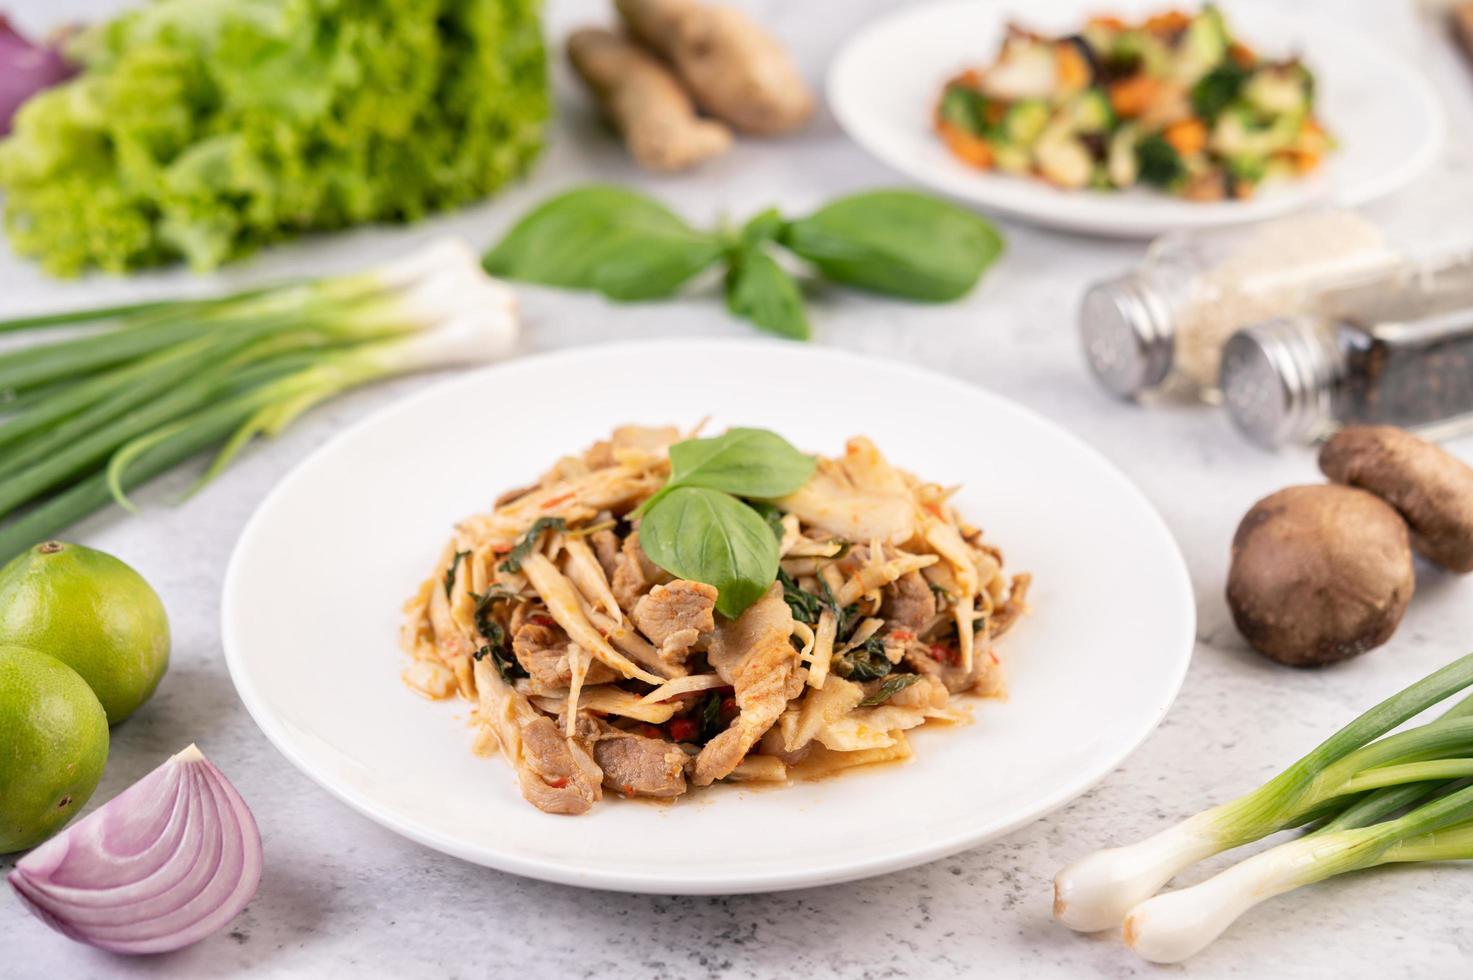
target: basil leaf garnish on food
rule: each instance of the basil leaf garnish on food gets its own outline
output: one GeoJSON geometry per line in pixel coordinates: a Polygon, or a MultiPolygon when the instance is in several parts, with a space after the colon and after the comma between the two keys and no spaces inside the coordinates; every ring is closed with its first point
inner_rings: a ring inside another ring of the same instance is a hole
{"type": "Polygon", "coordinates": [[[500,570],[511,573],[518,573],[521,569],[521,564],[531,553],[543,533],[548,530],[564,530],[566,525],[565,519],[558,517],[543,517],[537,519],[523,537],[512,549],[500,565],[500,570]]]}
{"type": "Polygon", "coordinates": [[[827,279],[868,290],[926,301],[950,301],[967,293],[1002,250],[1002,240],[993,226],[981,217],[940,199],[911,191],[891,190],[858,194],[837,200],[809,216],[787,224],[780,239],[783,245],[813,264],[827,279]]]}
{"type": "Polygon", "coordinates": [[[712,691],[707,697],[699,713],[699,724],[698,737],[701,744],[708,742],[721,732],[724,728],[721,717],[721,705],[724,695],[719,691],[712,691]]]}
{"type": "Polygon", "coordinates": [[[795,621],[811,626],[817,625],[825,604],[819,597],[801,590],[791,576],[779,568],[778,579],[783,588],[784,598],[795,621]]]}
{"type": "Polygon", "coordinates": [[[445,594],[447,598],[451,597],[457,571],[462,561],[470,555],[471,551],[456,551],[450,565],[445,574],[443,584],[445,594]]]}
{"type": "Polygon", "coordinates": [[[836,656],[832,662],[832,668],[835,673],[846,679],[857,682],[872,680],[885,676],[891,672],[893,666],[885,652],[883,642],[879,634],[875,634],[858,646],[836,656]]]}
{"type": "Polygon", "coordinates": [[[751,507],[727,493],[698,486],[680,486],[666,492],[646,512],[639,526],[640,544],[647,556],[657,565],[676,576],[712,585],[718,590],[716,608],[723,615],[734,618],[763,595],[776,578],[779,565],[779,545],[765,521],[751,507]]]}
{"type": "Polygon", "coordinates": [[[493,665],[503,680],[509,684],[517,678],[530,676],[516,659],[511,641],[505,629],[493,617],[495,605],[502,602],[519,601],[521,597],[500,585],[491,585],[484,594],[474,596],[475,600],[473,619],[477,631],[487,644],[474,651],[473,659],[480,660],[487,656],[491,656],[493,665]]]}
{"type": "Polygon", "coordinates": [[[759,514],[767,524],[780,544],[784,536],[784,529],[782,523],[783,511],[772,503],[760,501],[749,501],[749,505],[759,514]]]}
{"type": "Polygon", "coordinates": [[[670,448],[671,474],[665,489],[686,486],[718,490],[738,496],[760,499],[778,498],[798,490],[808,481],[816,467],[816,458],[802,453],[780,436],[768,430],[753,428],[734,428],[716,437],[686,440],[675,444],[670,448]]]}
{"type": "Polygon", "coordinates": [[[664,487],[641,506],[640,545],[654,563],[674,575],[714,586],[718,590],[717,611],[733,618],[759,598],[778,577],[781,534],[781,511],[761,501],[794,492],[807,482],[817,466],[815,458],[801,453],[779,435],[765,429],[735,428],[712,438],[686,440],[670,447],[671,474],[664,487]],[[755,504],[744,503],[739,497],[753,498],[755,504]]]}
{"type": "Polygon", "coordinates": [[[875,692],[862,699],[859,703],[859,707],[876,706],[889,700],[893,695],[918,682],[921,678],[920,674],[910,673],[903,674],[893,674],[887,677],[875,692]]]}
{"type": "Polygon", "coordinates": [[[627,301],[659,298],[674,294],[686,281],[723,258],[723,247],[717,236],[695,230],[660,203],[626,188],[609,185],[591,185],[554,197],[525,216],[483,257],[483,266],[493,275],[559,287],[595,290],[615,300],[627,301]]]}
{"type": "Polygon", "coordinates": [[[484,594],[477,595],[473,594],[475,601],[473,612],[473,621],[478,632],[484,637],[491,638],[494,630],[500,627],[493,618],[495,607],[498,603],[522,601],[520,596],[500,585],[492,584],[484,594]]]}
{"type": "Polygon", "coordinates": [[[506,639],[505,632],[499,625],[493,624],[492,635],[488,636],[489,644],[476,650],[473,655],[473,659],[478,661],[489,656],[495,669],[503,681],[510,684],[517,679],[529,676],[527,672],[516,659],[511,646],[506,639]]]}
{"type": "Polygon", "coordinates": [[[798,284],[760,244],[752,244],[737,249],[731,259],[725,278],[726,303],[730,312],[749,321],[763,331],[794,340],[808,340],[811,335],[798,284]]]}

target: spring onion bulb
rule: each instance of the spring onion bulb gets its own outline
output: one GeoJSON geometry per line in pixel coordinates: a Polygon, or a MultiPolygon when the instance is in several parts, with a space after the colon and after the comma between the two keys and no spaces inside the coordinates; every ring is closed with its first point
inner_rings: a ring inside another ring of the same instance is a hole
{"type": "Polygon", "coordinates": [[[1248,909],[1272,897],[1339,874],[1391,862],[1473,859],[1473,787],[1466,787],[1420,807],[1399,818],[1364,827],[1312,834],[1257,854],[1199,884],[1151,898],[1131,910],[1124,921],[1124,942],[1144,958],[1157,963],[1178,963],[1202,950],[1248,909]]]}
{"type": "Polygon", "coordinates": [[[7,878],[23,901],[43,922],[72,939],[116,953],[143,954],[177,950],[216,932],[240,913],[255,894],[263,866],[261,838],[253,815],[233,786],[192,744],[103,806],[22,858],[7,878]]]}
{"type": "Polygon", "coordinates": [[[1122,922],[1130,909],[1153,895],[1181,870],[1222,850],[1217,829],[1220,807],[1204,812],[1133,845],[1099,851],[1065,868],[1055,879],[1053,914],[1056,920],[1077,931],[1092,932],[1114,928],[1122,922]]]}
{"type": "Polygon", "coordinates": [[[461,241],[441,241],[395,262],[356,274],[263,288],[214,299],[169,301],[0,321],[0,331],[82,324],[81,334],[0,354],[0,522],[0,561],[61,530],[112,499],[128,507],[127,489],[209,447],[217,451],[198,488],[217,476],[254,437],[277,435],[310,407],[353,388],[405,373],[488,362],[512,351],[520,331],[515,295],[485,274],[477,254],[461,241]]]}
{"type": "MultiPolygon", "coordinates": [[[[1419,796],[1397,788],[1410,785],[1434,787],[1473,773],[1473,709],[1466,700],[1439,720],[1383,738],[1386,733],[1454,693],[1473,684],[1473,654],[1457,660],[1366,712],[1256,791],[1207,810],[1136,844],[1099,851],[1064,868],[1055,879],[1054,917],[1076,931],[1098,931],[1119,926],[1135,907],[1148,900],[1180,871],[1212,855],[1287,829],[1327,819],[1336,827],[1351,830],[1368,819],[1380,819],[1419,796]],[[1335,823],[1336,814],[1354,815],[1335,823]]],[[[1305,845],[1305,851],[1316,853],[1316,845],[1305,845]]]]}

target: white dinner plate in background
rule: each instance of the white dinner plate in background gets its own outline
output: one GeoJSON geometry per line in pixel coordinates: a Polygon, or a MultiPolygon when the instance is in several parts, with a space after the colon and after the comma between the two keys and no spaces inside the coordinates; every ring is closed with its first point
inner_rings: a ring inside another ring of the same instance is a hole
{"type": "Polygon", "coordinates": [[[1230,30],[1250,46],[1270,56],[1302,55],[1316,77],[1316,113],[1339,144],[1319,170],[1303,179],[1266,184],[1254,198],[1239,201],[1189,202],[1146,187],[1123,191],[1063,190],[1036,179],[974,169],[953,157],[933,131],[933,110],[945,81],[965,68],[984,66],[994,59],[1009,19],[1046,34],[1071,34],[1104,9],[1128,19],[1169,5],[1149,0],[1122,0],[1103,5],[1097,0],[954,0],[904,9],[866,25],[845,44],[827,74],[829,106],[846,132],[879,160],[921,183],[1004,215],[1050,227],[1099,235],[1145,237],[1175,229],[1261,220],[1324,200],[1355,207],[1404,187],[1436,159],[1446,134],[1443,110],[1428,82],[1417,71],[1367,37],[1323,21],[1287,16],[1260,4],[1225,5],[1230,30]]]}
{"type": "Polygon", "coordinates": [[[528,358],[464,375],[382,411],[322,447],[281,482],[248,523],[231,561],[223,590],[223,638],[231,677],[255,721],[286,758],[344,802],[387,827],[445,853],[515,873],[572,885],[663,893],[733,893],[826,884],[916,865],[994,838],[1057,808],[1110,772],[1155,728],[1177,693],[1194,643],[1194,598],[1178,547],[1153,508],[1116,468],[1074,436],[1006,399],[939,374],[814,346],[692,340],[586,348],[528,358]],[[771,427],[805,450],[837,455],[850,435],[867,434],[896,464],[942,484],[963,484],[954,503],[1004,551],[1008,569],[1032,571],[1031,612],[999,644],[1011,688],[1007,701],[975,701],[975,723],[913,732],[914,759],[784,788],[712,787],[662,807],[609,795],[585,816],[553,816],[526,804],[505,761],[472,755],[468,703],[424,701],[403,685],[397,635],[401,605],[432,568],[454,524],[625,422],[690,426],[709,415],[708,432],[737,425],[771,427]]]}

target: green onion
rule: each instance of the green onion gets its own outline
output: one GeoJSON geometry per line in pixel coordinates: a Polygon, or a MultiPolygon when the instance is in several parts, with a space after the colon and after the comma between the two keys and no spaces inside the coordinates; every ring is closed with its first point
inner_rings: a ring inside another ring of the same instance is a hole
{"type": "Polygon", "coordinates": [[[1151,897],[1178,872],[1210,855],[1334,814],[1335,808],[1367,805],[1361,795],[1424,775],[1423,783],[1467,774],[1451,766],[1435,769],[1410,769],[1403,766],[1473,756],[1473,708],[1465,701],[1439,720],[1386,738],[1380,737],[1453,693],[1473,685],[1473,654],[1457,660],[1364,713],[1256,791],[1207,810],[1134,845],[1100,851],[1065,868],[1055,879],[1054,918],[1078,931],[1096,931],[1118,926],[1130,910],[1151,897]]]}
{"type": "Polygon", "coordinates": [[[11,406],[11,417],[0,425],[0,450],[38,432],[51,432],[54,424],[74,417],[121,390],[133,390],[159,375],[160,370],[189,357],[188,366],[197,363],[195,359],[208,353],[217,341],[213,338],[205,337],[75,384],[65,385],[58,389],[40,389],[41,399],[11,406]]]}
{"type": "MultiPolygon", "coordinates": [[[[49,498],[0,530],[0,556],[10,557],[41,541],[55,536],[71,525],[107,505],[114,498],[105,473],[95,473],[49,498]]],[[[128,472],[128,486],[136,486],[172,468],[226,437],[245,417],[220,413],[211,419],[187,430],[178,431],[151,446],[134,460],[128,472]]]]}
{"type": "Polygon", "coordinates": [[[60,326],[72,326],[128,317],[141,318],[153,313],[180,313],[233,303],[267,292],[270,287],[247,290],[221,297],[192,300],[153,300],[109,306],[0,319],[0,333],[60,326]]]}
{"type": "Polygon", "coordinates": [[[1149,899],[1131,910],[1124,923],[1125,943],[1146,959],[1160,963],[1176,963],[1202,950],[1248,909],[1269,898],[1336,875],[1392,862],[1473,858],[1473,786],[1466,786],[1438,797],[1394,820],[1307,836],[1260,853],[1199,884],[1149,899]]]}
{"type": "Polygon", "coordinates": [[[492,360],[509,352],[518,331],[514,300],[508,289],[485,276],[477,256],[461,243],[437,244],[396,263],[358,274],[258,289],[209,300],[162,301],[0,321],[0,331],[86,324],[93,328],[77,336],[0,353],[0,411],[0,520],[0,561],[114,501],[130,507],[126,491],[209,448],[216,456],[194,489],[212,481],[256,436],[274,436],[313,406],[344,391],[398,374],[492,360]]]}

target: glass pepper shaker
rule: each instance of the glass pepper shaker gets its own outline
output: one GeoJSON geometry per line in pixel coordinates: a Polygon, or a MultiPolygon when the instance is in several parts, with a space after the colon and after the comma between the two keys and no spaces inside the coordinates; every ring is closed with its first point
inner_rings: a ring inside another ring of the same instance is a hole
{"type": "Polygon", "coordinates": [[[1237,328],[1271,318],[1314,309],[1314,298],[1332,287],[1373,276],[1398,264],[1398,256],[1377,227],[1350,210],[1306,211],[1255,225],[1168,234],[1153,242],[1142,264],[1126,274],[1094,284],[1084,293],[1078,321],[1087,362],[1098,381],[1117,395],[1132,398],[1159,391],[1183,391],[1207,401],[1216,399],[1222,348],[1237,328]]]}
{"type": "Polygon", "coordinates": [[[1235,332],[1224,349],[1220,380],[1225,407],[1236,426],[1252,440],[1266,446],[1313,441],[1346,424],[1385,424],[1420,430],[1434,438],[1473,427],[1473,253],[1461,253],[1326,294],[1322,314],[1273,319],[1235,332]]]}

